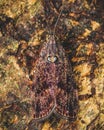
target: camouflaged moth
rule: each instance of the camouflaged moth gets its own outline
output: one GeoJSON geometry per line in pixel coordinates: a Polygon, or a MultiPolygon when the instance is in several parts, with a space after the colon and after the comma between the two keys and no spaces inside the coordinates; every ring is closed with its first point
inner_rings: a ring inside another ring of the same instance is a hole
{"type": "MultiPolygon", "coordinates": [[[[48,117],[53,113],[54,113],[60,117],[70,120],[75,120],[78,110],[78,91],[75,83],[73,79],[73,77],[71,65],[63,47],[62,47],[60,43],[56,43],[56,41],[54,35],[51,35],[47,41],[41,47],[38,59],[36,61],[34,69],[33,80],[33,86],[34,100],[32,104],[34,113],[34,119],[37,120],[42,120],[48,117]]],[[[63,9],[64,6],[62,6],[61,10],[57,19],[56,23],[54,27],[53,34],[55,34],[56,25],[58,24],[58,21],[62,13],[63,9]]]]}
{"type": "Polygon", "coordinates": [[[72,69],[69,61],[67,56],[66,56],[64,48],[58,43],[56,43],[54,36],[50,36],[48,42],[44,43],[41,48],[39,55],[39,57],[36,61],[34,69],[33,80],[33,90],[35,99],[34,100],[32,106],[33,106],[34,114],[34,119],[37,120],[42,120],[48,117],[53,113],[54,113],[60,117],[67,119],[72,120],[76,119],[76,117],[78,109],[78,93],[77,88],[74,82],[73,78],[72,69]]]}

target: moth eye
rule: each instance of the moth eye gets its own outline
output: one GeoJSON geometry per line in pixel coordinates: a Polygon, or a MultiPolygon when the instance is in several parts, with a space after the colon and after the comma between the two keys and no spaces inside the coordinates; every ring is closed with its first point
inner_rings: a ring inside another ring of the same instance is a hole
{"type": "Polygon", "coordinates": [[[58,57],[56,56],[48,56],[47,61],[48,59],[48,61],[53,63],[57,61],[58,57]]]}

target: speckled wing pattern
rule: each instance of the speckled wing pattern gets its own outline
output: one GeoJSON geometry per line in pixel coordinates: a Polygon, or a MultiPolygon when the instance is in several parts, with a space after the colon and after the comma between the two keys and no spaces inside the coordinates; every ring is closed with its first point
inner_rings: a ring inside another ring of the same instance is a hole
{"type": "Polygon", "coordinates": [[[60,44],[56,43],[54,38],[53,36],[49,38],[49,41],[43,44],[40,50],[39,57],[37,60],[35,64],[33,78],[33,86],[34,98],[35,96],[32,106],[33,104],[34,115],[34,119],[39,120],[45,119],[46,118],[52,114],[53,112],[57,115],[63,118],[68,119],[72,119],[72,120],[76,118],[76,116],[78,109],[78,94],[76,86],[73,80],[71,65],[69,63],[68,59],[65,54],[65,50],[63,48],[60,44]]]}

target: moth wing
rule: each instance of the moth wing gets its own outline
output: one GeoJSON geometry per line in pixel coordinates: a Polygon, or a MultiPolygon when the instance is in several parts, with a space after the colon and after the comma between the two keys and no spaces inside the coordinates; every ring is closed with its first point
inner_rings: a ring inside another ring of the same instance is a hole
{"type": "Polygon", "coordinates": [[[55,113],[62,117],[63,118],[69,119],[71,120],[75,120],[76,118],[76,117],[78,110],[78,91],[72,75],[72,70],[71,66],[67,61],[69,60],[64,59],[63,64],[60,64],[58,67],[58,71],[60,67],[61,71],[59,71],[59,75],[59,81],[57,87],[56,102],[56,104],[55,113]],[[62,73],[60,73],[60,72],[64,72],[62,73]]]}
{"type": "Polygon", "coordinates": [[[33,106],[34,118],[36,120],[42,120],[48,117],[53,112],[55,105],[55,101],[53,96],[52,96],[50,88],[48,84],[47,85],[46,75],[45,75],[47,72],[46,73],[47,69],[46,71],[47,67],[47,63],[45,62],[40,58],[36,63],[36,65],[34,69],[33,85],[34,99],[32,105],[33,106]]]}

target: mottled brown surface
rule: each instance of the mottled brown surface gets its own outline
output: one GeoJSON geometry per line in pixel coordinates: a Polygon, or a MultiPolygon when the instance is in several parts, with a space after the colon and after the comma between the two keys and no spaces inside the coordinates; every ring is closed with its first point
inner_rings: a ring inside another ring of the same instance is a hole
{"type": "Polygon", "coordinates": [[[58,117],[68,119],[71,121],[76,119],[76,117],[78,110],[78,90],[76,86],[75,82],[73,78],[72,68],[65,53],[65,51],[61,45],[57,43],[56,42],[54,37],[52,36],[50,36],[49,40],[41,46],[41,48],[38,59],[36,60],[35,65],[33,68],[33,75],[32,79],[33,83],[32,91],[34,98],[30,98],[33,102],[33,108],[32,115],[34,116],[34,120],[42,120],[49,117],[53,113],[55,113],[58,117]]]}
{"type": "Polygon", "coordinates": [[[24,1],[18,0],[19,1],[7,0],[1,0],[0,3],[0,130],[32,130],[36,129],[41,130],[70,130],[68,129],[77,130],[104,130],[104,21],[104,2],[96,0],[75,0],[61,1],[61,0],[56,3],[52,0],[49,1],[45,0],[28,0],[24,1]],[[50,117],[44,121],[37,123],[35,122],[31,113],[31,100],[30,96],[32,96],[31,91],[31,75],[34,66],[39,54],[39,49],[41,45],[45,42],[49,33],[54,29],[57,18],[62,8],[63,5],[63,11],[61,16],[56,27],[56,31],[55,36],[57,40],[57,43],[62,44],[67,54],[72,65],[73,72],[76,83],[78,87],[79,95],[79,110],[76,121],[70,122],[64,119],[59,118],[54,114],[50,117]]]}

